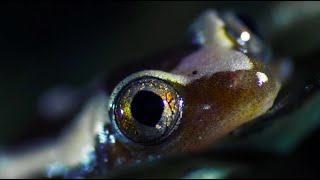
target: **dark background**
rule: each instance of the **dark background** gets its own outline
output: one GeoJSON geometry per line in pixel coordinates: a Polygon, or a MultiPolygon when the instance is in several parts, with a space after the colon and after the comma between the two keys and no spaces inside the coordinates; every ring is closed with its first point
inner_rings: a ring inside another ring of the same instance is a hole
{"type": "Polygon", "coordinates": [[[30,120],[36,111],[39,97],[50,88],[60,85],[65,85],[77,88],[85,86],[100,73],[117,68],[121,65],[169,48],[183,41],[186,37],[186,29],[192,20],[202,11],[209,8],[224,8],[236,10],[251,15],[254,19],[266,10],[270,2],[136,2],[71,2],[35,1],[26,2],[22,1],[0,2],[0,83],[0,144],[6,144],[23,132],[26,127],[32,127],[30,120]]]}

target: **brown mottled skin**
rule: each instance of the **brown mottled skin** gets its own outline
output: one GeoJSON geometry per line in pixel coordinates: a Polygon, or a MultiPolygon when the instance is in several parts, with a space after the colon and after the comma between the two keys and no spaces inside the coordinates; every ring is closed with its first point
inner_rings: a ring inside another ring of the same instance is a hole
{"type": "Polygon", "coordinates": [[[263,107],[267,99],[271,98],[270,90],[276,87],[275,80],[269,76],[269,81],[262,86],[257,86],[257,81],[256,72],[263,72],[269,75],[268,71],[259,61],[255,61],[254,65],[255,67],[251,70],[240,70],[233,72],[220,72],[215,74],[209,78],[202,78],[185,87],[181,90],[185,100],[185,111],[182,122],[172,139],[179,139],[172,143],[168,147],[173,153],[195,150],[207,147],[222,136],[228,133],[244,123],[257,116],[257,112],[259,115],[260,107],[263,107]],[[209,109],[204,108],[205,104],[209,109]]]}
{"type": "MultiPolygon", "coordinates": [[[[110,154],[112,156],[125,158],[127,161],[146,158],[148,154],[170,155],[204,149],[226,134],[262,113],[260,108],[269,103],[266,99],[273,99],[275,95],[272,91],[277,91],[277,83],[266,67],[261,61],[253,60],[254,68],[250,70],[240,70],[233,72],[219,72],[214,74],[209,78],[201,78],[186,86],[176,86],[184,99],[185,105],[184,113],[179,126],[176,131],[173,132],[168,139],[160,144],[152,146],[132,146],[129,144],[122,144],[120,140],[118,146],[122,146],[122,151],[115,152],[110,154]],[[262,86],[258,86],[256,72],[262,72],[268,75],[269,81],[262,86]],[[211,107],[208,109],[204,109],[205,104],[211,107]]],[[[111,168],[114,164],[110,162],[111,168]]]]}

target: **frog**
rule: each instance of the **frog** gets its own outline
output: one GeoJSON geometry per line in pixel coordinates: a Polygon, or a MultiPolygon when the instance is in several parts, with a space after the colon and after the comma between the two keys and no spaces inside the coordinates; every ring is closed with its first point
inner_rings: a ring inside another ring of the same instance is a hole
{"type": "Polygon", "coordinates": [[[49,178],[53,177],[72,178],[85,178],[107,173],[115,169],[141,162],[152,161],[160,158],[201,151],[213,145],[223,137],[244,124],[266,113],[273,105],[281,88],[283,82],[269,66],[266,54],[267,49],[261,40],[232,13],[221,13],[211,8],[198,16],[190,26],[190,44],[180,49],[174,49],[172,53],[166,53],[161,57],[150,59],[137,67],[131,66],[100,80],[98,87],[63,133],[54,141],[12,153],[4,153],[0,158],[0,177],[18,178],[39,175],[49,178]]]}

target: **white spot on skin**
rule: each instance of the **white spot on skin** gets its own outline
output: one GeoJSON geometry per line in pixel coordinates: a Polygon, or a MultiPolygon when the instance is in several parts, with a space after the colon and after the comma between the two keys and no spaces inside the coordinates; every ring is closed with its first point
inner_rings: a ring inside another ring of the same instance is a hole
{"type": "Polygon", "coordinates": [[[268,77],[263,73],[261,72],[257,72],[256,74],[258,78],[258,85],[260,86],[266,82],[268,81],[268,77]]]}
{"type": "Polygon", "coordinates": [[[168,105],[167,100],[163,100],[163,104],[164,106],[168,105]]]}
{"type": "Polygon", "coordinates": [[[114,135],[110,135],[109,137],[110,141],[110,143],[114,144],[115,143],[115,139],[114,135]]]}
{"type": "Polygon", "coordinates": [[[181,97],[179,100],[179,106],[182,107],[183,105],[183,101],[181,97]]]}
{"type": "Polygon", "coordinates": [[[246,42],[250,40],[250,34],[246,31],[245,31],[241,33],[240,37],[242,41],[246,42]]]}
{"type": "Polygon", "coordinates": [[[202,105],[202,109],[207,110],[211,109],[211,106],[207,104],[203,104],[205,105],[202,105]]]}

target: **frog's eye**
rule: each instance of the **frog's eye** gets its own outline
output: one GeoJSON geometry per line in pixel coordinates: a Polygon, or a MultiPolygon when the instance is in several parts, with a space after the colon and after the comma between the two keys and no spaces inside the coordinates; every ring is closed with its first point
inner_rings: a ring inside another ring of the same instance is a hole
{"type": "Polygon", "coordinates": [[[135,143],[144,144],[153,144],[163,140],[169,136],[177,126],[178,123],[182,115],[182,110],[183,102],[177,91],[175,89],[169,82],[155,77],[146,76],[131,80],[122,86],[115,97],[112,104],[111,113],[112,118],[117,129],[126,137],[135,143]]]}

